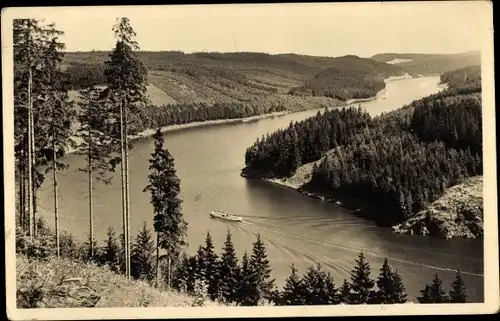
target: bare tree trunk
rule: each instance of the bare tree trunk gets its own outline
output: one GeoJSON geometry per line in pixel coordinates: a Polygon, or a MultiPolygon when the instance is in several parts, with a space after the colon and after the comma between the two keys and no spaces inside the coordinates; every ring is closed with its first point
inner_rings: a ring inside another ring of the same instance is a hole
{"type": "Polygon", "coordinates": [[[20,156],[19,179],[20,177],[19,192],[19,223],[20,227],[24,230],[26,226],[25,225],[25,177],[24,173],[25,167],[24,169],[25,164],[24,155],[24,148],[23,146],[21,151],[20,156]]]}
{"type": "Polygon", "coordinates": [[[128,237],[127,233],[128,229],[127,224],[126,203],[125,188],[125,179],[126,181],[125,172],[125,167],[124,163],[125,159],[124,133],[124,111],[123,100],[120,106],[120,132],[121,154],[121,163],[120,161],[121,169],[122,191],[122,208],[123,230],[124,240],[125,272],[129,271],[128,270],[129,259],[128,248],[128,237]]]}
{"type": "Polygon", "coordinates": [[[35,135],[35,131],[34,110],[32,105],[31,122],[31,151],[32,157],[31,155],[32,167],[32,200],[33,206],[32,204],[33,227],[33,236],[36,237],[37,235],[37,219],[36,221],[37,213],[37,185],[36,164],[37,166],[36,158],[35,135]]]}
{"type": "Polygon", "coordinates": [[[56,150],[55,137],[53,137],[52,147],[53,151],[53,181],[54,203],[54,207],[55,223],[56,245],[56,249],[57,257],[59,260],[60,256],[60,245],[59,228],[58,205],[58,198],[57,191],[58,193],[57,184],[57,171],[56,150]]]}
{"type": "Polygon", "coordinates": [[[167,285],[168,289],[170,289],[171,279],[171,257],[169,252],[167,260],[168,264],[168,270],[167,285]]]}
{"type": "Polygon", "coordinates": [[[23,228],[25,231],[28,230],[29,226],[27,216],[27,191],[29,186],[27,186],[27,163],[28,159],[27,150],[28,146],[24,143],[22,153],[23,162],[22,166],[23,188],[22,204],[23,222],[23,228]]]}
{"type": "Polygon", "coordinates": [[[129,256],[129,262],[126,273],[127,273],[127,278],[130,278],[131,272],[130,249],[130,202],[129,179],[128,156],[128,116],[127,109],[124,109],[124,116],[125,117],[124,124],[124,128],[125,150],[125,189],[126,209],[127,231],[127,249],[129,256]]]}
{"type": "Polygon", "coordinates": [[[93,239],[94,241],[93,226],[93,187],[92,166],[91,149],[91,145],[90,128],[89,130],[89,134],[88,155],[88,174],[89,202],[89,236],[90,256],[92,260],[94,256],[94,244],[93,239]]]}
{"type": "Polygon", "coordinates": [[[156,286],[158,289],[160,282],[160,264],[159,249],[159,241],[160,239],[159,234],[157,231],[156,250],[156,286]]]}
{"type": "Polygon", "coordinates": [[[32,99],[31,95],[32,89],[32,76],[31,65],[30,67],[28,81],[28,118],[28,174],[28,234],[32,239],[34,235],[34,225],[33,202],[33,172],[32,167],[33,163],[32,142],[33,138],[32,133],[32,112],[33,114],[32,105],[32,99]]]}

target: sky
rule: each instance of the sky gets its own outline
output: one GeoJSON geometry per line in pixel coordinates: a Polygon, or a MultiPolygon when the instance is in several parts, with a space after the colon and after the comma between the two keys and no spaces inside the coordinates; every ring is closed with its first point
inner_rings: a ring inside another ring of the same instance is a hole
{"type": "Polygon", "coordinates": [[[110,50],[114,46],[115,40],[111,29],[117,17],[125,16],[129,18],[141,50],[149,51],[178,50],[186,52],[236,52],[240,51],[278,53],[293,53],[320,56],[338,56],[350,54],[366,57],[385,52],[404,53],[455,53],[482,49],[489,30],[492,26],[491,6],[485,1],[456,1],[416,2],[393,3],[347,3],[228,5],[142,6],[25,8],[18,16],[41,18],[47,23],[54,22],[57,28],[66,33],[61,39],[66,45],[66,51],[110,50]]]}

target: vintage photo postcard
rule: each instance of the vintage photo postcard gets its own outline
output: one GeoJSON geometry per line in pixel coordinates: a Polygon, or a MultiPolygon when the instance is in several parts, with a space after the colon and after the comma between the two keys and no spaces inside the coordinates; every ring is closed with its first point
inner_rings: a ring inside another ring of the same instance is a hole
{"type": "Polygon", "coordinates": [[[492,2],[486,1],[441,1],[429,2],[255,4],[7,8],[2,11],[2,71],[7,314],[11,320],[43,320],[246,317],[467,314],[487,314],[499,311],[498,214],[497,210],[492,2]]]}

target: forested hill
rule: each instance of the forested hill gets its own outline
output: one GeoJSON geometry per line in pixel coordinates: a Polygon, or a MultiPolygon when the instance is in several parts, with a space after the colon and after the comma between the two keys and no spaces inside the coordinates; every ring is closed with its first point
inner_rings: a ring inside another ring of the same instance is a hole
{"type": "Polygon", "coordinates": [[[313,78],[308,80],[301,86],[292,89],[290,93],[297,95],[302,95],[325,96],[335,98],[344,101],[351,99],[363,99],[375,96],[377,92],[385,88],[385,84],[384,79],[389,77],[404,74],[398,66],[350,55],[342,57],[338,57],[333,60],[333,65],[318,73],[313,78]]]}
{"type": "MultiPolygon", "coordinates": [[[[373,96],[384,87],[383,78],[395,74],[400,74],[398,67],[364,58],[353,56],[332,58],[290,54],[273,55],[262,53],[197,53],[187,54],[180,52],[136,52],[139,58],[149,70],[150,91],[155,105],[168,104],[185,104],[202,103],[206,104],[225,103],[242,103],[254,106],[275,104],[288,105],[294,104],[312,107],[321,107],[312,95],[302,95],[299,88],[304,87],[311,88],[315,97],[321,96],[323,105],[339,105],[348,98],[365,98],[373,96]]],[[[84,78],[90,73],[95,82],[104,83],[104,64],[108,56],[108,52],[70,52],[65,55],[63,63],[73,89],[82,87],[84,78]]]]}
{"type": "Polygon", "coordinates": [[[424,75],[433,74],[441,74],[445,72],[473,65],[480,65],[481,61],[481,56],[479,51],[470,51],[470,52],[451,54],[414,54],[410,53],[406,54],[394,53],[383,53],[372,56],[371,59],[381,62],[388,63],[395,63],[404,71],[412,75],[416,75],[420,74],[424,75]]]}
{"type": "Polygon", "coordinates": [[[440,77],[442,83],[446,83],[450,87],[458,88],[459,87],[481,86],[481,65],[473,65],[443,73],[440,77]]]}
{"type": "MultiPolygon", "coordinates": [[[[196,98],[202,99],[212,91],[226,91],[226,95],[230,97],[235,94],[231,91],[252,94],[260,94],[287,93],[289,89],[311,78],[317,73],[333,64],[334,58],[308,56],[291,54],[273,55],[262,53],[197,53],[187,54],[175,51],[167,52],[147,52],[141,51],[136,53],[151,73],[149,78],[150,82],[171,94],[182,102],[195,102],[196,98]],[[190,97],[189,92],[193,92],[195,97],[190,97]],[[181,94],[182,88],[187,93],[181,94]],[[208,87],[203,89],[197,87],[208,87]]],[[[79,85],[77,81],[81,76],[81,72],[91,67],[98,82],[104,82],[101,71],[108,56],[107,52],[72,52],[66,53],[63,64],[69,65],[69,70],[73,75],[73,83],[75,87],[79,85]]],[[[223,102],[220,98],[217,102],[223,102]]]]}
{"type": "Polygon", "coordinates": [[[403,221],[421,210],[425,205],[438,199],[448,188],[461,183],[468,177],[482,175],[482,145],[481,83],[453,84],[446,91],[415,101],[410,105],[372,119],[363,109],[334,109],[298,123],[292,123],[286,130],[280,130],[260,139],[247,149],[245,157],[246,168],[242,171],[244,176],[252,176],[255,172],[261,176],[287,179],[301,171],[303,180],[300,185],[328,197],[354,196],[363,198],[385,209],[374,213],[371,217],[380,223],[393,224],[403,221]]]}

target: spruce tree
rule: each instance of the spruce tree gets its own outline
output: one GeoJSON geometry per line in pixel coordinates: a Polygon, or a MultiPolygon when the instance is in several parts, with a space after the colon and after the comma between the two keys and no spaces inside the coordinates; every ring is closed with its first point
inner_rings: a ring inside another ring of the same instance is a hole
{"type": "Polygon", "coordinates": [[[275,280],[271,278],[271,269],[269,260],[267,258],[267,252],[259,233],[257,239],[253,244],[252,254],[249,261],[250,272],[249,279],[250,286],[249,291],[249,299],[252,305],[257,305],[262,300],[271,300],[275,280]]]}
{"type": "Polygon", "coordinates": [[[448,299],[445,294],[445,292],[443,288],[442,281],[439,277],[437,273],[435,273],[434,277],[431,284],[426,285],[424,289],[419,292],[421,292],[421,296],[417,298],[420,303],[446,303],[448,299]]]}
{"type": "Polygon", "coordinates": [[[196,260],[195,256],[189,256],[185,253],[183,253],[179,261],[178,267],[176,270],[175,275],[172,281],[172,286],[179,291],[190,294],[194,294],[195,284],[195,278],[196,260]]]}
{"type": "Polygon", "coordinates": [[[394,272],[392,268],[389,264],[387,258],[385,258],[382,266],[380,272],[377,282],[376,282],[378,289],[375,294],[374,303],[383,304],[406,303],[406,295],[404,285],[401,276],[395,270],[394,272]]]}
{"type": "Polygon", "coordinates": [[[137,279],[142,279],[150,281],[154,278],[155,272],[155,258],[154,256],[156,248],[155,243],[153,239],[151,234],[151,230],[147,228],[146,222],[144,222],[142,228],[137,235],[135,241],[132,245],[131,250],[131,276],[137,279]]]}
{"type": "Polygon", "coordinates": [[[323,271],[321,266],[319,263],[315,266],[310,266],[302,279],[305,302],[306,305],[326,305],[337,304],[337,290],[335,286],[333,278],[330,274],[323,271]]]}
{"type": "Polygon", "coordinates": [[[219,282],[218,290],[219,292],[219,296],[226,302],[234,302],[236,299],[236,293],[238,285],[239,270],[238,261],[235,250],[232,240],[230,231],[228,229],[227,233],[222,254],[220,258],[219,271],[218,270],[219,282]]]}
{"type": "Polygon", "coordinates": [[[466,289],[463,279],[460,273],[460,271],[458,268],[455,280],[452,282],[451,289],[449,292],[449,302],[452,303],[465,303],[467,302],[466,289]]]}
{"type": "Polygon", "coordinates": [[[372,290],[375,284],[375,282],[370,276],[371,271],[369,263],[367,262],[363,251],[361,251],[356,262],[356,266],[351,272],[351,279],[352,299],[351,304],[364,304],[369,303],[372,295],[372,290]]]}
{"type": "Polygon", "coordinates": [[[214,245],[211,236],[209,232],[207,232],[205,246],[203,249],[204,253],[205,275],[205,280],[208,294],[211,300],[215,300],[218,295],[218,284],[219,280],[218,269],[218,257],[215,251],[214,245]]]}
{"type": "Polygon", "coordinates": [[[306,304],[305,291],[303,282],[299,274],[298,276],[297,269],[293,263],[291,266],[291,273],[286,280],[281,294],[280,303],[282,305],[302,305],[306,304]]]}
{"type": "Polygon", "coordinates": [[[338,302],[341,303],[346,304],[350,304],[351,298],[351,287],[349,283],[345,278],[343,282],[343,283],[338,292],[338,302]]]}
{"type": "Polygon", "coordinates": [[[245,251],[242,259],[241,268],[238,280],[238,285],[236,297],[236,300],[239,305],[247,306],[252,305],[253,301],[250,299],[252,299],[249,295],[252,286],[250,278],[251,276],[251,269],[247,251],[245,251]]]}
{"type": "Polygon", "coordinates": [[[200,282],[205,283],[206,283],[206,275],[207,275],[206,271],[206,267],[205,256],[204,247],[200,245],[197,250],[195,257],[196,266],[195,273],[195,279],[200,282]]]}
{"type": "Polygon", "coordinates": [[[151,201],[154,211],[154,228],[157,235],[157,285],[159,280],[159,248],[164,249],[167,253],[167,285],[170,286],[171,263],[173,259],[177,258],[181,247],[186,245],[185,239],[187,228],[187,224],[184,220],[181,210],[180,187],[180,181],[177,176],[173,158],[167,149],[163,147],[165,141],[159,128],[154,136],[155,149],[151,156],[149,163],[150,174],[149,175],[149,184],[145,187],[144,191],[150,191],[151,195],[151,201]]]}
{"type": "Polygon", "coordinates": [[[390,303],[392,294],[394,291],[393,272],[391,267],[388,262],[388,258],[385,258],[381,268],[379,276],[377,282],[376,282],[378,289],[376,293],[376,303],[382,304],[386,304],[390,303]]]}
{"type": "Polygon", "coordinates": [[[107,240],[106,245],[104,251],[104,261],[113,271],[118,272],[121,270],[120,267],[122,262],[121,251],[120,246],[116,237],[115,230],[110,226],[107,231],[107,240]]]}
{"type": "Polygon", "coordinates": [[[391,302],[394,303],[399,304],[406,303],[407,301],[407,296],[405,287],[403,283],[402,277],[400,275],[397,270],[395,271],[394,271],[392,276],[393,278],[393,288],[394,290],[391,297],[391,302]]]}
{"type": "Polygon", "coordinates": [[[146,88],[147,82],[147,70],[142,63],[137,57],[134,51],[139,49],[138,43],[133,38],[137,35],[131,26],[128,17],[117,18],[117,23],[113,26],[113,31],[117,39],[116,46],[109,56],[110,60],[106,62],[104,73],[107,87],[102,94],[102,99],[110,103],[115,119],[114,124],[118,125],[113,129],[114,137],[120,141],[121,159],[122,199],[123,225],[124,242],[125,244],[124,250],[126,269],[126,276],[130,278],[130,213],[128,156],[128,152],[131,147],[128,140],[128,136],[136,133],[138,129],[134,127],[132,121],[138,107],[148,103],[146,88]]]}
{"type": "Polygon", "coordinates": [[[428,303],[432,303],[431,298],[431,289],[429,285],[425,285],[424,289],[420,290],[421,296],[417,297],[418,302],[424,304],[428,303]]]}

